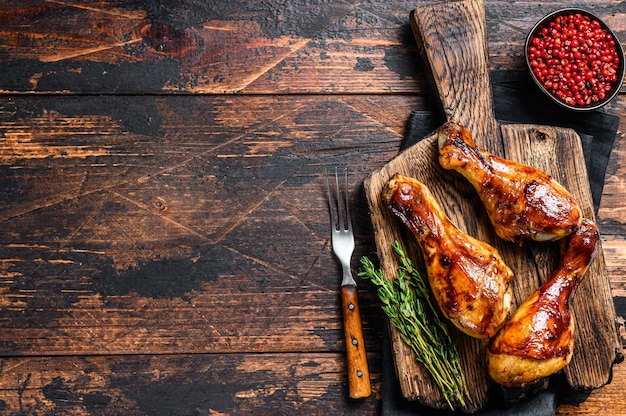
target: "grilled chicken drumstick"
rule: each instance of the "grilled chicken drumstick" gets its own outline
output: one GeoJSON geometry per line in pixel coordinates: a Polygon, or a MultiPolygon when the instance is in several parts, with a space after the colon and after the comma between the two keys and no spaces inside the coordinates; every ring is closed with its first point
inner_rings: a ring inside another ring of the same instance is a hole
{"type": "Polygon", "coordinates": [[[537,241],[554,241],[569,235],[577,228],[581,220],[581,211],[573,196],[547,173],[526,165],[498,157],[476,146],[469,130],[457,122],[449,121],[440,128],[438,135],[439,161],[442,168],[455,170],[461,174],[473,185],[484,205],[497,234],[505,240],[520,243],[527,237],[537,241]]]}
{"type": "Polygon", "coordinates": [[[383,189],[382,198],[387,207],[412,231],[420,246],[425,260],[429,282],[435,297],[444,315],[454,323],[461,331],[475,338],[488,338],[494,335],[504,322],[510,310],[512,297],[509,282],[513,276],[513,272],[503,261],[495,248],[466,234],[453,225],[427,187],[418,180],[395,174],[383,189]]]}
{"type": "Polygon", "coordinates": [[[585,218],[581,225],[570,238],[569,245],[559,265],[548,281],[524,302],[490,342],[487,353],[488,372],[493,380],[502,385],[509,387],[521,387],[539,380],[562,369],[570,362],[574,347],[574,337],[573,333],[575,320],[570,307],[570,300],[577,287],[597,253],[598,232],[596,224],[585,218]]]}

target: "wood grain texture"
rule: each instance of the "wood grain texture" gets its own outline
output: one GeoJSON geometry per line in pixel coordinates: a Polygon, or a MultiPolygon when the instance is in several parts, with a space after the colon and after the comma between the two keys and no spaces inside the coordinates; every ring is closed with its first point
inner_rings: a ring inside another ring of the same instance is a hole
{"type": "MultiPolygon", "coordinates": [[[[46,0],[0,1],[0,320],[0,414],[154,415],[225,414],[381,414],[381,354],[384,319],[373,286],[359,281],[360,304],[373,394],[362,402],[349,399],[339,290],[340,269],[331,256],[323,170],[328,167],[348,165],[357,245],[353,266],[361,255],[376,256],[361,180],[397,155],[410,111],[436,108],[410,25],[409,11],[438,0],[351,1],[297,0],[246,1],[46,0]]],[[[592,8],[625,40],[626,22],[620,2],[521,2],[485,0],[489,69],[522,69],[522,46],[526,32],[547,10],[577,4],[592,8]]],[[[626,317],[626,212],[622,201],[626,185],[625,98],[623,93],[608,110],[623,116],[598,216],[611,290],[618,315],[626,317]]],[[[617,365],[610,384],[587,395],[566,390],[558,414],[624,414],[625,366],[617,365]]],[[[457,199],[462,202],[472,191],[461,186],[457,199]]]]}
{"type": "MultiPolygon", "coordinates": [[[[416,49],[407,16],[415,8],[436,0],[410,0],[360,2],[349,0],[333,2],[314,0],[295,2],[270,1],[258,3],[241,0],[232,2],[184,0],[162,7],[155,3],[132,0],[94,2],[89,0],[63,1],[29,0],[20,2],[0,1],[0,62],[4,63],[0,77],[0,91],[47,93],[51,92],[131,94],[158,93],[366,93],[427,93],[423,69],[415,53],[416,49]]],[[[509,69],[522,67],[525,35],[539,19],[549,11],[572,6],[589,7],[585,1],[530,2],[514,5],[504,0],[486,0],[490,60],[491,69],[509,69]]],[[[608,0],[594,0],[594,9],[614,30],[622,41],[626,38],[625,13],[619,2],[608,0]]]]}
{"type": "Polygon", "coordinates": [[[378,364],[372,367],[372,379],[375,393],[370,398],[356,401],[348,398],[348,388],[341,353],[282,353],[253,355],[229,354],[158,355],[74,357],[3,359],[0,368],[0,402],[3,414],[133,415],[160,416],[199,414],[208,415],[253,414],[377,414],[380,408],[381,373],[378,364]]]}
{"type": "MultiPolygon", "coordinates": [[[[367,401],[354,401],[347,399],[347,389],[340,353],[332,354],[262,354],[259,360],[252,360],[250,356],[233,354],[211,355],[104,356],[32,357],[3,358],[0,370],[0,401],[6,413],[18,414],[54,411],[59,413],[83,415],[101,415],[120,414],[162,416],[192,414],[234,414],[239,413],[274,414],[281,412],[292,414],[312,414],[319,410],[329,414],[380,414],[381,380],[380,367],[372,367],[373,394],[367,401]]],[[[557,409],[556,416],[577,414],[592,416],[599,414],[622,416],[623,391],[626,386],[626,365],[615,366],[614,382],[590,393],[567,391],[568,400],[557,409]]]]}
{"type": "Polygon", "coordinates": [[[490,151],[499,151],[499,134],[494,114],[488,61],[485,8],[483,1],[459,1],[421,6],[411,12],[411,23],[427,73],[437,93],[446,118],[456,120],[474,132],[475,141],[490,151]]]}
{"type": "MultiPolygon", "coordinates": [[[[93,98],[39,100],[33,97],[3,100],[2,181],[0,218],[6,238],[2,245],[2,354],[69,354],[250,351],[277,350],[319,350],[343,348],[339,294],[340,274],[330,252],[328,215],[322,176],[325,168],[344,163],[352,155],[361,155],[351,166],[351,184],[358,246],[354,261],[372,249],[367,222],[358,190],[364,172],[396,153],[403,125],[392,123],[398,113],[407,114],[416,102],[412,97],[399,97],[395,100],[352,97],[261,96],[249,98],[231,97],[93,98]],[[140,124],[149,117],[151,125],[140,124]]],[[[381,318],[371,304],[376,295],[360,287],[368,343],[374,348],[381,318]]]]}
{"type": "Polygon", "coordinates": [[[347,358],[347,363],[350,397],[354,399],[360,399],[369,397],[371,393],[370,377],[361,319],[357,287],[350,285],[346,285],[341,287],[342,306],[342,310],[344,322],[344,335],[347,358]]]}

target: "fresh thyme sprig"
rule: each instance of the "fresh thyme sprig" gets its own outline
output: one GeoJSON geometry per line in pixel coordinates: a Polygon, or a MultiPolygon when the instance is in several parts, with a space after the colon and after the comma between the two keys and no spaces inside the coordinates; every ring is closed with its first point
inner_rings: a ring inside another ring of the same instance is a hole
{"type": "Polygon", "coordinates": [[[394,326],[398,329],[403,340],[415,354],[417,359],[429,372],[440,389],[449,407],[453,410],[455,403],[465,406],[471,400],[462,368],[456,342],[451,337],[447,327],[441,317],[441,313],[431,299],[430,290],[419,272],[404,252],[399,242],[395,241],[392,247],[400,262],[395,279],[386,279],[381,270],[377,269],[369,258],[361,257],[361,266],[358,276],[371,281],[377,286],[377,294],[383,304],[382,308],[394,326]]]}

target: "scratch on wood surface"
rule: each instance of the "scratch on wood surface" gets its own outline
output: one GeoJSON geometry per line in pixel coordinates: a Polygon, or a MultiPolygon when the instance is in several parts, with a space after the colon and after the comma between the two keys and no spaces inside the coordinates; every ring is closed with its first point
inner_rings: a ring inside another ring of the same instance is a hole
{"type": "MultiPolygon", "coordinates": [[[[241,252],[233,247],[225,246],[226,249],[244,258],[262,266],[270,270],[277,272],[278,274],[285,275],[293,279],[297,279],[298,276],[291,273],[268,262],[241,252]]],[[[314,282],[308,280],[309,273],[313,268],[321,256],[317,255],[305,272],[302,278],[293,285],[292,291],[298,291],[305,282],[311,287],[316,288],[322,292],[336,293],[335,289],[330,288],[326,285],[314,282]]],[[[330,256],[331,256],[327,243],[325,243],[323,251],[330,256]]],[[[265,332],[266,332],[267,328],[266,329],[255,335],[258,337],[265,332]]],[[[255,341],[251,341],[250,345],[254,344],[255,341]]],[[[276,316],[280,311],[275,314],[276,316]]]]}
{"type": "Polygon", "coordinates": [[[56,62],[64,60],[71,59],[96,53],[109,50],[115,48],[122,47],[144,41],[143,38],[136,38],[128,41],[121,42],[117,42],[109,44],[96,47],[75,50],[71,50],[53,55],[43,56],[39,58],[42,62],[56,62]]]}
{"type": "Polygon", "coordinates": [[[320,251],[312,260],[309,265],[301,276],[302,276],[300,280],[294,288],[295,291],[306,282],[310,285],[324,291],[329,291],[328,287],[309,280],[309,275],[310,273],[318,262],[322,255],[326,255],[329,259],[332,256],[331,251],[329,234],[322,237],[319,236],[316,229],[312,228],[309,224],[302,220],[301,216],[298,214],[301,207],[295,206],[292,201],[283,199],[283,203],[288,209],[291,214],[291,218],[308,230],[311,235],[315,236],[317,240],[324,241],[320,251]]]}
{"type": "Polygon", "coordinates": [[[27,263],[32,263],[63,264],[73,264],[74,262],[73,260],[59,259],[51,259],[47,260],[42,258],[27,259],[23,258],[6,258],[0,260],[0,263],[18,263],[22,262],[27,263]]]}
{"type": "Polygon", "coordinates": [[[6,247],[13,248],[18,248],[37,249],[48,249],[51,247],[50,246],[43,244],[35,244],[15,243],[6,244],[6,247]]]}
{"type": "MultiPolygon", "coordinates": [[[[277,273],[278,274],[287,276],[293,279],[298,277],[288,271],[278,267],[276,265],[266,261],[254,256],[251,256],[240,251],[233,247],[229,246],[225,246],[226,249],[242,257],[266,268],[277,273]]],[[[328,289],[328,287],[314,283],[311,283],[310,285],[317,288],[322,291],[327,292],[334,292],[328,289]]],[[[299,280],[299,282],[292,287],[293,291],[297,291],[302,285],[306,280],[306,278],[299,280]]],[[[267,328],[263,328],[265,329],[258,334],[256,334],[257,337],[266,332],[267,328]]],[[[251,341],[250,345],[254,344],[255,341],[251,341]]],[[[276,316],[280,311],[275,314],[276,316]]]]}
{"type": "Polygon", "coordinates": [[[53,0],[45,0],[47,3],[60,5],[95,12],[120,17],[131,19],[143,19],[147,17],[147,14],[145,10],[130,11],[122,9],[111,8],[107,6],[109,8],[100,8],[84,5],[86,4],[78,4],[65,1],[53,0]]]}
{"type": "MultiPolygon", "coordinates": [[[[98,254],[102,255],[107,253],[102,251],[72,248],[62,248],[52,247],[48,245],[44,244],[30,244],[10,243],[4,245],[5,247],[12,248],[37,249],[42,250],[53,250],[58,253],[77,253],[98,254]]],[[[24,259],[18,258],[3,258],[5,259],[0,259],[0,263],[4,262],[19,261],[25,261],[24,259]]]]}
{"type": "MultiPolygon", "coordinates": [[[[385,39],[356,38],[355,38],[350,40],[349,45],[364,47],[373,47],[380,48],[378,47],[389,48],[401,48],[402,46],[401,42],[385,40],[385,39]]],[[[349,42],[345,42],[346,46],[349,42]]]]}
{"type": "Polygon", "coordinates": [[[155,212],[154,210],[143,204],[116,191],[111,192],[118,197],[125,200],[134,205],[151,214],[156,216],[169,223],[188,232],[197,236],[205,241],[210,242],[210,239],[205,235],[198,231],[186,226],[159,212],[155,212]]]}
{"type": "Polygon", "coordinates": [[[52,259],[48,260],[49,265],[50,264],[72,264],[76,263],[72,260],[64,259],[52,259]]]}
{"type": "MultiPolygon", "coordinates": [[[[234,220],[231,224],[212,244],[216,244],[224,240],[228,234],[236,228],[249,217],[250,214],[259,209],[259,207],[269,200],[275,193],[281,187],[286,183],[288,179],[284,179],[284,180],[280,182],[270,191],[262,198],[255,203],[249,206],[247,210],[239,212],[238,215],[234,215],[234,220]]],[[[259,189],[260,193],[264,193],[264,189],[259,189]]]]}
{"type": "Polygon", "coordinates": [[[349,107],[377,125],[379,125],[384,129],[388,131],[393,133],[393,135],[399,137],[403,137],[403,132],[399,132],[392,128],[382,123],[381,122],[380,117],[384,115],[385,113],[379,109],[376,109],[373,104],[362,102],[356,102],[363,105],[362,106],[358,106],[341,99],[339,101],[349,107]],[[374,116],[369,114],[368,110],[373,110],[374,116]]]}
{"type": "Polygon", "coordinates": [[[209,409],[209,415],[212,416],[228,416],[228,414],[227,413],[223,413],[219,411],[213,409],[209,409]]]}
{"type": "Polygon", "coordinates": [[[282,148],[287,148],[292,146],[293,144],[291,141],[285,140],[255,141],[250,140],[243,142],[249,149],[248,156],[260,156],[273,155],[278,150],[282,148]]]}
{"type": "Polygon", "coordinates": [[[93,149],[93,146],[49,146],[33,143],[25,143],[23,142],[9,147],[10,151],[3,151],[0,160],[3,164],[12,165],[15,160],[20,159],[43,159],[66,158],[85,159],[89,157],[95,157],[109,155],[108,149],[104,147],[97,149],[93,149]]]}
{"type": "MultiPolygon", "coordinates": [[[[315,256],[314,258],[310,263],[309,267],[302,274],[302,278],[298,284],[298,288],[306,282],[310,285],[318,288],[323,291],[332,292],[334,291],[334,289],[330,289],[326,286],[309,280],[309,276],[311,272],[318,263],[323,254],[327,259],[331,259],[332,255],[330,249],[330,241],[328,238],[324,243],[321,253],[315,256]]],[[[339,274],[337,277],[338,282],[340,277],[339,274]]]]}
{"type": "Polygon", "coordinates": [[[15,165],[17,161],[27,159],[68,158],[77,158],[84,159],[88,157],[111,155],[110,150],[113,146],[75,145],[69,145],[66,140],[60,140],[70,136],[84,136],[120,134],[119,123],[106,116],[100,116],[94,115],[73,117],[64,115],[56,111],[44,110],[41,115],[30,118],[27,123],[23,122],[7,122],[2,124],[3,133],[0,142],[0,162],[7,165],[15,165]]]}
{"type": "Polygon", "coordinates": [[[17,368],[25,365],[32,361],[32,358],[22,358],[16,362],[17,363],[9,366],[5,366],[3,363],[1,368],[0,369],[0,373],[5,374],[16,369],[17,368]]]}
{"type": "Polygon", "coordinates": [[[375,17],[384,21],[386,21],[392,24],[396,24],[397,22],[395,15],[390,15],[389,17],[383,13],[374,10],[370,8],[366,7],[363,6],[362,2],[359,2],[359,3],[355,5],[354,10],[358,10],[371,15],[375,17]]]}
{"type": "Polygon", "coordinates": [[[220,21],[218,25],[211,24],[207,23],[201,26],[204,29],[210,30],[221,31],[234,32],[239,30],[239,26],[231,23],[227,22],[220,21]]]}
{"type": "Polygon", "coordinates": [[[273,395],[276,391],[281,390],[277,387],[271,387],[273,388],[258,389],[254,389],[235,392],[234,396],[239,399],[248,399],[262,397],[268,397],[273,395]]]}
{"type": "MultiPolygon", "coordinates": [[[[143,183],[154,177],[165,174],[174,170],[185,166],[194,161],[216,152],[220,149],[237,142],[244,138],[249,137],[250,133],[261,128],[269,123],[277,120],[300,109],[302,105],[287,110],[271,120],[264,120],[230,139],[217,144],[201,152],[179,162],[165,167],[155,172],[151,172],[142,176],[111,182],[104,186],[84,191],[81,197],[105,191],[134,182],[143,183]]],[[[28,130],[29,126],[6,127],[5,136],[8,140],[4,143],[0,142],[0,162],[9,165],[14,165],[16,158],[23,158],[24,155],[22,149],[18,151],[12,148],[23,142],[32,140],[33,134],[28,130]],[[2,146],[8,150],[3,150],[2,146]]],[[[33,201],[26,205],[18,205],[6,210],[0,218],[0,223],[22,216],[37,210],[47,208],[77,198],[74,192],[56,194],[33,201]]],[[[47,136],[69,134],[67,127],[52,128],[48,120],[53,112],[45,113],[41,118],[47,127],[46,132],[47,136]]],[[[94,123],[89,131],[86,126],[84,134],[93,133],[93,129],[98,129],[100,135],[110,130],[117,131],[111,128],[107,129],[94,123]]],[[[109,153],[96,153],[100,156],[115,156],[109,153]]],[[[72,131],[72,134],[80,134],[80,131],[72,131]]],[[[34,158],[45,158],[40,154],[34,158]]],[[[48,152],[45,157],[50,157],[48,152]]],[[[144,154],[140,156],[152,156],[144,154]]]]}
{"type": "Polygon", "coordinates": [[[83,249],[79,249],[71,248],[69,249],[61,249],[57,251],[62,252],[80,253],[91,254],[103,255],[108,254],[104,251],[91,250],[83,249]]]}
{"type": "Polygon", "coordinates": [[[240,92],[275,67],[286,58],[301,49],[309,43],[310,39],[306,38],[298,41],[293,44],[286,42],[287,52],[282,54],[278,54],[264,66],[258,69],[247,77],[242,79],[241,83],[235,87],[235,92],[240,92]]]}
{"type": "Polygon", "coordinates": [[[221,154],[216,156],[219,158],[241,158],[239,157],[247,158],[266,157],[270,157],[274,155],[270,153],[267,154],[243,154],[245,155],[237,154],[221,154]]]}
{"type": "Polygon", "coordinates": [[[77,201],[80,197],[82,194],[84,190],[85,184],[87,180],[89,173],[88,171],[85,171],[82,176],[81,181],[77,188],[77,189],[74,193],[74,200],[77,201]]]}

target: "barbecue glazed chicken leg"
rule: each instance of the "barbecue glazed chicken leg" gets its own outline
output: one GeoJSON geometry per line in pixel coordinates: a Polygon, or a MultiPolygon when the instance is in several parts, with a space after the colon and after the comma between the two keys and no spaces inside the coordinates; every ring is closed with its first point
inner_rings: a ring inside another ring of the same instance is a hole
{"type": "Polygon", "coordinates": [[[469,130],[455,121],[450,121],[441,127],[438,133],[439,161],[442,168],[455,170],[464,176],[474,187],[483,203],[498,236],[508,241],[519,243],[528,238],[538,241],[554,241],[569,235],[577,228],[581,220],[581,211],[573,196],[548,174],[535,168],[496,156],[477,147],[469,130]]]}
{"type": "Polygon", "coordinates": [[[570,307],[571,297],[597,254],[598,231],[596,226],[592,221],[584,219],[581,225],[571,237],[568,247],[559,265],[548,281],[524,302],[490,342],[487,353],[488,372],[492,379],[502,385],[509,387],[520,387],[537,381],[562,369],[570,362],[574,347],[574,328],[575,320],[570,307]]]}
{"type": "Polygon", "coordinates": [[[412,232],[420,245],[426,265],[429,282],[435,298],[443,313],[450,320],[463,332],[475,338],[488,338],[494,335],[504,322],[510,310],[512,298],[509,282],[513,276],[513,272],[503,261],[495,248],[466,234],[453,225],[427,187],[418,180],[395,174],[382,191],[383,202],[412,232]]]}

